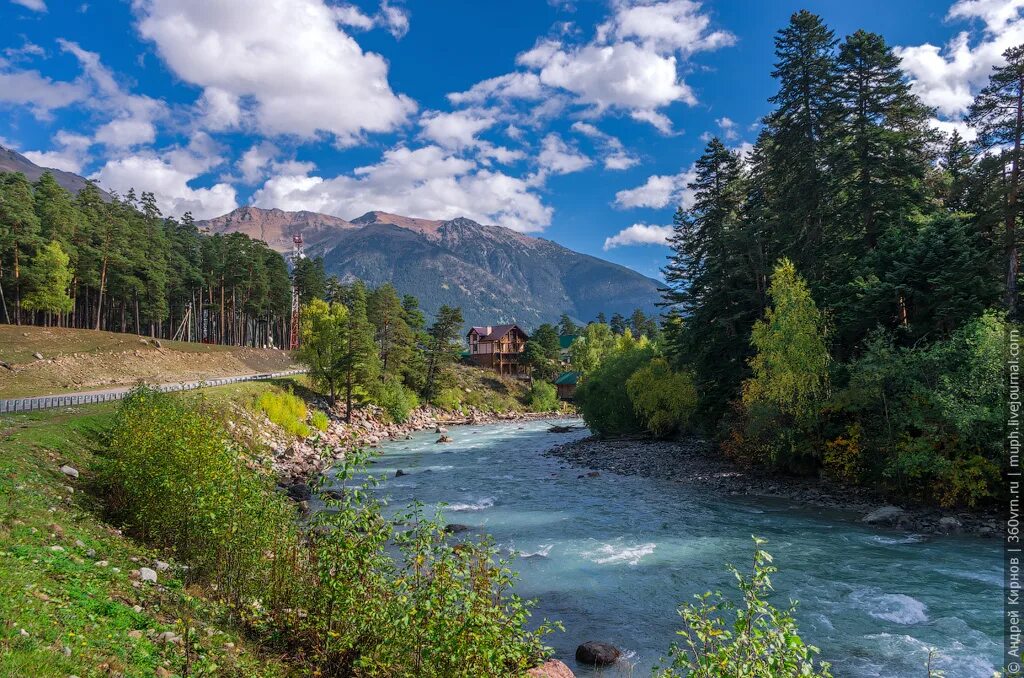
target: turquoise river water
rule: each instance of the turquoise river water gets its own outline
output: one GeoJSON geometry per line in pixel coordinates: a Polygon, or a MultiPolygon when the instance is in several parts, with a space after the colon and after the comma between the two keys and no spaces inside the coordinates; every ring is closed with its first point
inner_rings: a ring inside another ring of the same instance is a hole
{"type": "Polygon", "coordinates": [[[774,500],[722,498],[679,483],[602,472],[598,478],[577,478],[584,471],[542,453],[585,433],[551,434],[543,421],[452,428],[452,444],[437,444],[434,432],[384,444],[384,453],[371,468],[374,475],[388,477],[376,490],[395,508],[417,500],[430,504],[446,503],[446,520],[489,532],[503,549],[517,554],[514,563],[521,576],[516,592],[539,601],[533,617],[562,620],[566,631],[548,637],[548,643],[579,676],[592,675],[572,659],[576,645],[586,640],[610,641],[625,651],[628,663],[600,675],[646,676],[676,638],[678,604],[707,589],[735,592],[726,562],[749,568],[753,533],[765,538],[778,566],[773,603],[783,607],[790,597],[800,601],[797,616],[804,639],[820,647],[837,677],[922,678],[929,646],[940,651],[939,665],[949,678],[990,677],[1001,649],[1001,558],[996,540],[954,537],[926,537],[869,529],[850,517],[797,507],[774,500]],[[397,468],[409,474],[394,478],[397,468]]]}

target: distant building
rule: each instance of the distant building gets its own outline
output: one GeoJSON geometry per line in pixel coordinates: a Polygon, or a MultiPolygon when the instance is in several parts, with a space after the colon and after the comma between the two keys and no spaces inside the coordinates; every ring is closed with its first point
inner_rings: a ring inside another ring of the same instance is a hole
{"type": "Polygon", "coordinates": [[[556,387],[557,395],[560,400],[573,400],[579,379],[581,373],[573,371],[568,371],[560,374],[554,382],[556,387]]]}
{"type": "Polygon", "coordinates": [[[562,363],[569,363],[569,348],[578,336],[579,335],[559,335],[559,355],[562,363]]]}
{"type": "Polygon", "coordinates": [[[502,375],[520,377],[527,377],[529,373],[528,367],[521,363],[521,356],[529,336],[516,324],[505,324],[494,326],[473,326],[467,334],[469,349],[469,361],[476,366],[492,370],[502,375]]]}

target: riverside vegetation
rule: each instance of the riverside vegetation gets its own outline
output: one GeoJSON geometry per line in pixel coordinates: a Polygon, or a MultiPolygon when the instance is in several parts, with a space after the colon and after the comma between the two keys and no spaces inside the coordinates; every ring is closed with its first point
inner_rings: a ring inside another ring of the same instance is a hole
{"type": "Polygon", "coordinates": [[[599,322],[589,325],[571,349],[573,368],[582,373],[577,402],[588,425],[602,436],[643,432],[662,437],[695,430],[714,435],[722,452],[740,463],[830,479],[945,508],[986,508],[1000,497],[1003,367],[1006,337],[1019,320],[1017,204],[1024,130],[1013,113],[1024,101],[1024,46],[1007,50],[967,117],[978,138],[970,143],[955,132],[946,137],[928,126],[931,113],[913,92],[892,49],[880,35],[858,30],[840,42],[817,15],[802,10],[777,34],[774,76],[780,85],[757,142],[745,158],[713,138],[695,165],[692,205],[676,212],[671,256],[665,270],[667,311],[661,336],[650,342],[599,322]]]}

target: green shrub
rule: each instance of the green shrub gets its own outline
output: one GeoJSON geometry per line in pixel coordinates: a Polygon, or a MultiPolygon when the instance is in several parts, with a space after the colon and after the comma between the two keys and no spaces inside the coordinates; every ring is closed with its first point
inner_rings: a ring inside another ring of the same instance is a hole
{"type": "Polygon", "coordinates": [[[663,358],[656,358],[647,365],[639,369],[630,376],[626,383],[626,390],[636,412],[649,432],[655,436],[664,437],[686,428],[697,404],[697,393],[692,374],[685,372],[674,372],[663,358]]]}
{"type": "Polygon", "coordinates": [[[419,406],[419,400],[415,393],[397,380],[388,380],[381,387],[376,399],[378,404],[386,410],[393,421],[401,424],[407,420],[411,412],[419,406]]]}
{"type": "Polygon", "coordinates": [[[462,391],[457,388],[444,388],[437,393],[432,402],[436,406],[445,410],[461,410],[462,406],[462,391]]]}
{"type": "Polygon", "coordinates": [[[320,410],[314,410],[310,418],[310,422],[314,428],[322,432],[327,430],[330,422],[327,414],[320,410]]]}
{"type": "Polygon", "coordinates": [[[141,388],[128,396],[119,408],[97,476],[112,519],[147,542],[168,549],[190,566],[190,578],[215,584],[218,596],[236,604],[254,595],[266,599],[280,595],[289,578],[275,568],[288,559],[273,557],[295,547],[294,509],[275,491],[272,478],[249,468],[247,451],[227,435],[218,417],[175,396],[141,388]]]}
{"type": "Polygon", "coordinates": [[[626,382],[636,371],[651,361],[655,355],[652,347],[645,346],[611,354],[603,358],[599,366],[586,376],[576,390],[575,401],[587,425],[599,435],[618,435],[642,432],[645,428],[626,390],[626,382]]]}
{"type": "Polygon", "coordinates": [[[831,677],[829,664],[815,659],[819,649],[802,642],[794,619],[795,603],[785,610],[776,609],[764,599],[773,589],[770,576],[778,570],[772,564],[772,556],[760,548],[765,541],[754,537],[755,548],[752,571],[749,576],[743,575],[734,566],[729,568],[736,578],[743,600],[741,607],[726,599],[720,592],[697,595],[695,604],[686,604],[678,610],[686,626],[677,633],[684,639],[683,645],[675,644],[670,651],[671,666],[657,674],[666,678],[773,678],[781,676],[831,677]]]}
{"type": "Polygon", "coordinates": [[[558,411],[560,404],[557,395],[557,390],[554,385],[543,381],[535,381],[527,394],[527,403],[530,410],[534,412],[539,412],[558,411]]]}
{"type": "Polygon", "coordinates": [[[292,392],[266,391],[259,396],[257,403],[260,408],[272,422],[283,428],[289,434],[304,438],[312,434],[309,426],[305,423],[307,415],[306,403],[292,392]]]}

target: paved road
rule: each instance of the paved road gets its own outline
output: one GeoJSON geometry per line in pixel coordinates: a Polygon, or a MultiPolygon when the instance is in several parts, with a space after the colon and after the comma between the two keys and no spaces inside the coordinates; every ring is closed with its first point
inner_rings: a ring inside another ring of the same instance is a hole
{"type": "MultiPolygon", "coordinates": [[[[119,400],[136,387],[132,385],[105,389],[54,395],[7,399],[0,399],[0,414],[106,402],[119,400]]],[[[186,391],[206,387],[241,382],[271,379],[305,373],[306,370],[299,369],[280,372],[252,374],[218,378],[200,381],[168,383],[151,386],[163,392],[186,391]]]]}

